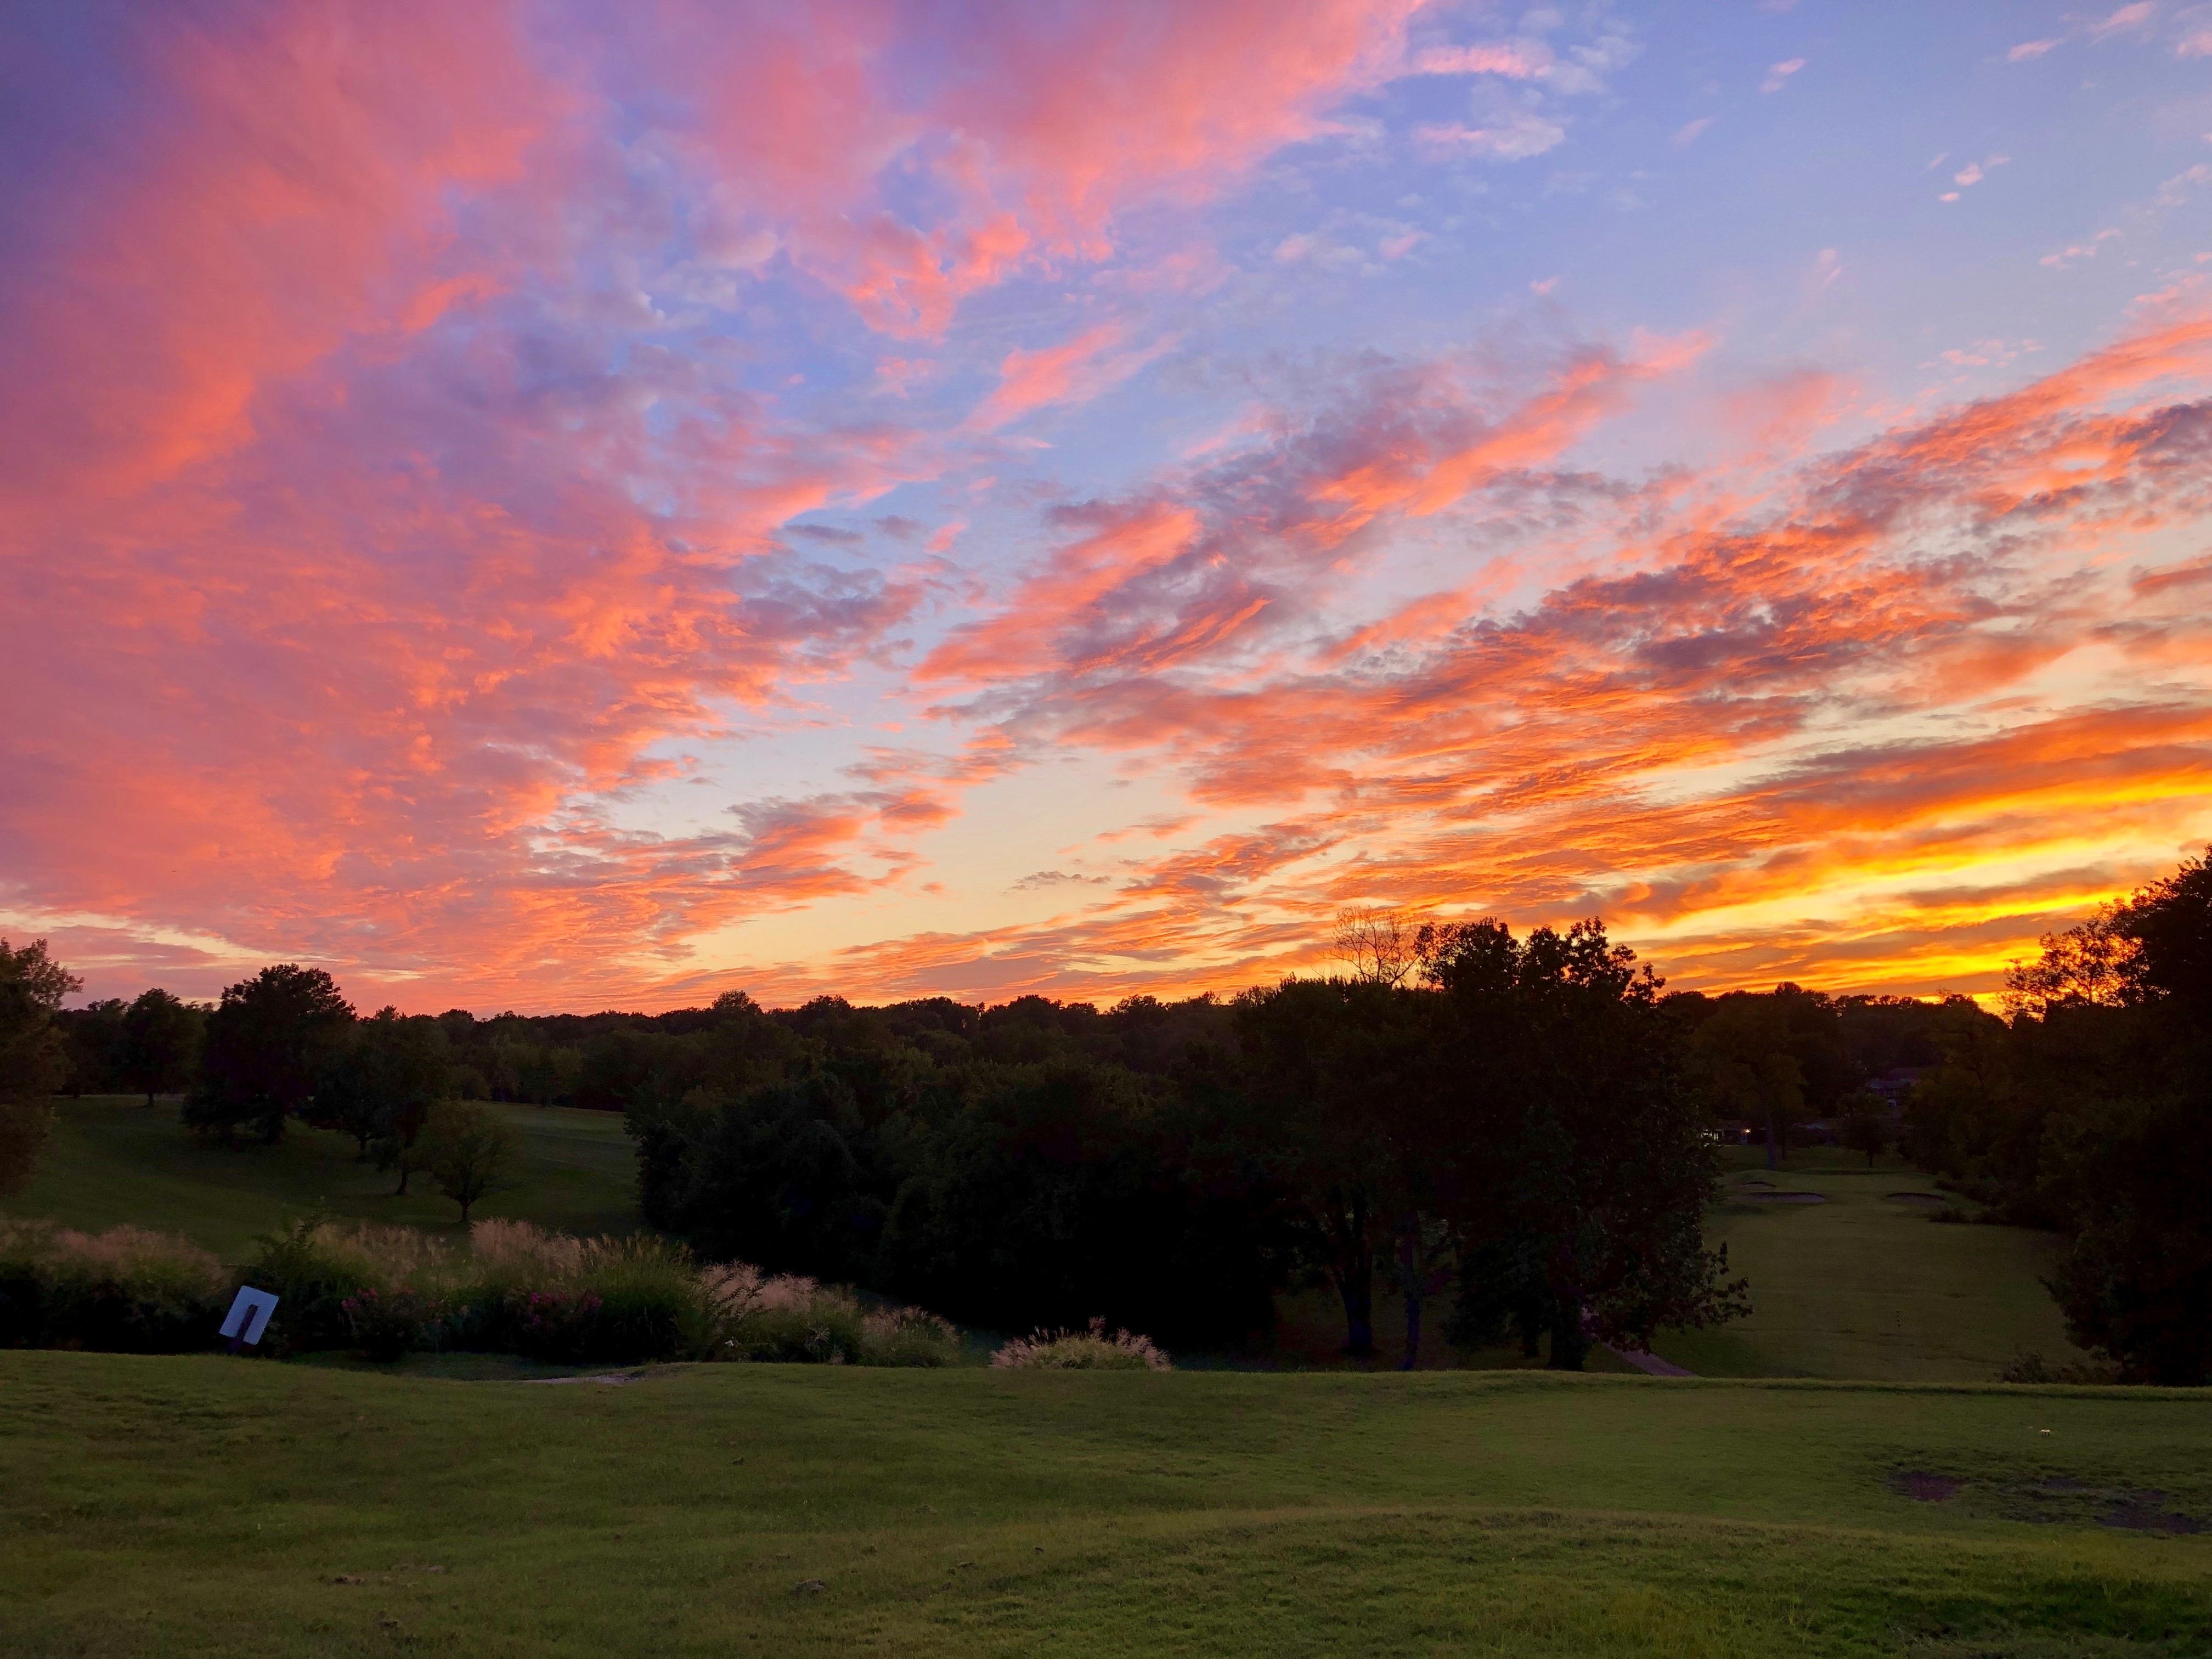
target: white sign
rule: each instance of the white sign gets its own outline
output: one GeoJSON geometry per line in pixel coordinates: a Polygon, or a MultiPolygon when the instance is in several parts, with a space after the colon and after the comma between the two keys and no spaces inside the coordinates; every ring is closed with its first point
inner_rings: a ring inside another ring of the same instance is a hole
{"type": "Polygon", "coordinates": [[[221,1336],[258,1345],[279,1299],[276,1295],[246,1285],[240,1289],[220,1330],[221,1336]]]}

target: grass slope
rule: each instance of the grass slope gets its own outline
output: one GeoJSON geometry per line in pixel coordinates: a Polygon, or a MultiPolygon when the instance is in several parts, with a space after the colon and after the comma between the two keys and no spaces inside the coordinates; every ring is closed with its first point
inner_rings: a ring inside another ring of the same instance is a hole
{"type": "MultiPolygon", "coordinates": [[[[56,1130],[27,1190],[6,1206],[12,1215],[51,1217],[70,1226],[95,1230],[125,1222],[188,1235],[228,1261],[244,1258],[254,1236],[319,1205],[336,1216],[458,1232],[458,1208],[417,1174],[405,1199],[392,1196],[397,1177],[356,1162],[353,1139],[294,1122],[279,1146],[231,1148],[200,1144],[182,1129],[174,1100],[148,1109],[141,1097],[58,1099],[56,1130]]],[[[635,1153],[618,1115],[520,1105],[499,1107],[525,1134],[526,1154],[520,1188],[479,1203],[478,1216],[517,1218],[577,1233],[626,1232],[636,1227],[635,1153]]]]}
{"type": "Polygon", "coordinates": [[[1750,1317],[1717,1332],[1675,1334],[1655,1344],[1656,1352],[1705,1376],[1790,1376],[1905,1381],[1988,1381],[2023,1351],[2039,1352],[2053,1364],[2083,1358],[2067,1340],[2057,1307],[2040,1282],[2059,1249],[2056,1236],[2019,1228],[1930,1224],[1928,1206],[1891,1197],[1902,1192],[1940,1199],[1927,1176],[1889,1159],[1870,1170],[1858,1154],[1819,1149],[1793,1153],[1789,1166],[1776,1172],[1757,1164],[1731,1172],[1727,1187],[1737,1198],[1719,1206],[1708,1224],[1709,1242],[1728,1245],[1732,1271],[1750,1278],[1754,1310],[1750,1317]],[[1755,1199],[1756,1182],[1771,1182],[1776,1191],[1819,1193],[1824,1202],[1803,1203],[1755,1199]]]}
{"type": "Polygon", "coordinates": [[[1973,1390],[1531,1376],[913,1373],[793,1367],[672,1368],[627,1385],[449,1382],[227,1358],[0,1353],[0,1651],[23,1656],[529,1656],[1496,1653],[1522,1655],[2180,1656],[2212,1650],[2212,1539],[2122,1531],[2097,1523],[2124,1489],[2159,1489],[2158,1507],[2212,1514],[2212,1418],[2203,1401],[2148,1391],[1973,1390]],[[1917,1503],[1892,1486],[1908,1469],[1968,1479],[1951,1502],[1917,1503]]]}

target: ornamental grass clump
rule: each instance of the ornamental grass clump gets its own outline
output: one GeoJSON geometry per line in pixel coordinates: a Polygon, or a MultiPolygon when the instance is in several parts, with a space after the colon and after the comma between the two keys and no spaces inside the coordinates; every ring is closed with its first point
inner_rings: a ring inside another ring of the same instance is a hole
{"type": "Polygon", "coordinates": [[[61,1228],[42,1221],[0,1221],[0,1346],[64,1347],[145,1352],[181,1352],[210,1345],[228,1298],[231,1283],[215,1257],[188,1240],[126,1225],[94,1235],[61,1228]]]}
{"type": "Polygon", "coordinates": [[[465,1249],[418,1230],[362,1224],[343,1228],[314,1213],[258,1239],[255,1258],[234,1273],[191,1243],[126,1226],[93,1237],[39,1222],[0,1222],[0,1346],[63,1346],[151,1352],[210,1346],[235,1287],[249,1284],[279,1298],[258,1352],[278,1356],[320,1349],[349,1349],[386,1362],[415,1351],[507,1352],[548,1363],[594,1364],[685,1358],[776,1360],[870,1365],[939,1366],[962,1363],[963,1345],[950,1322],[918,1309],[870,1306],[854,1291],[796,1276],[769,1276],[743,1263],[701,1267],[684,1246],[652,1235],[580,1239],[509,1219],[477,1222],[465,1249]]]}
{"type": "Polygon", "coordinates": [[[1170,1357],[1146,1337],[1121,1328],[1108,1333],[1103,1318],[1092,1318],[1085,1332],[1039,1330],[1029,1337],[1013,1340],[992,1355],[992,1366],[1005,1369],[1078,1369],[1171,1370],[1170,1357]]]}
{"type": "Polygon", "coordinates": [[[854,1292],[798,1275],[769,1276],[740,1261],[706,1269],[701,1279],[714,1311],[716,1332],[713,1357],[735,1360],[891,1366],[945,1366],[960,1363],[963,1352],[957,1333],[949,1322],[921,1310],[903,1307],[866,1308],[854,1292]]]}
{"type": "Polygon", "coordinates": [[[473,1283],[459,1323],[468,1346],[510,1351],[548,1362],[591,1364],[706,1356],[713,1348],[715,1322],[712,1301],[685,1248],[656,1237],[582,1239],[554,1234],[519,1221],[488,1219],[471,1230],[473,1283]]]}
{"type": "Polygon", "coordinates": [[[580,1342],[577,1357],[581,1363],[702,1356],[709,1350],[714,1332],[712,1309],[698,1271],[684,1247],[648,1234],[622,1239],[599,1239],[587,1243],[572,1285],[580,1300],[575,1315],[580,1342]],[[592,1303],[587,1312],[580,1304],[583,1298],[592,1303]]]}

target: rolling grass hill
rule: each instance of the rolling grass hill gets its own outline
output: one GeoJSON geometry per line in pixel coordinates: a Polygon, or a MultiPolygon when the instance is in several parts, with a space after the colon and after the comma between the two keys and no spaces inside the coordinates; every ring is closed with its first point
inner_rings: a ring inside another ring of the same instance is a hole
{"type": "Polygon", "coordinates": [[[1531,1376],[890,1372],[797,1366],[665,1367],[626,1384],[449,1381],[229,1358],[0,1353],[0,1652],[27,1656],[800,1656],[1498,1654],[2104,1658],[2212,1652],[2212,1538],[2163,1532],[2212,1514],[2212,1417],[2203,1400],[2152,1391],[1923,1388],[1531,1376]]]}
{"type": "MultiPolygon", "coordinates": [[[[5,1206],[12,1215],[51,1217],[70,1227],[98,1229],[126,1223],[187,1235],[228,1261],[246,1257],[253,1237],[319,1206],[335,1217],[458,1232],[458,1208],[419,1174],[404,1199],[392,1196],[397,1177],[356,1161],[353,1139],[294,1122],[276,1147],[207,1146],[184,1132],[173,1099],[147,1108],[142,1096],[58,1099],[57,1129],[26,1191],[5,1206]]],[[[510,1217],[577,1233],[629,1232],[637,1226],[635,1155],[618,1115],[514,1104],[499,1108],[526,1136],[521,1185],[477,1205],[479,1217],[510,1217]]]]}

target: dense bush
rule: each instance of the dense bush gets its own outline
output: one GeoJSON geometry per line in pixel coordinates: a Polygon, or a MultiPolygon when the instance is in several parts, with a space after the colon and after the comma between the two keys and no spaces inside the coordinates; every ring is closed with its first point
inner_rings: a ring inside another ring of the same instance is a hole
{"type": "Polygon", "coordinates": [[[404,1286],[386,1292],[368,1287],[344,1299],[340,1305],[357,1346],[369,1358],[382,1361],[394,1361],[412,1350],[438,1346],[438,1334],[450,1309],[434,1295],[404,1286]]]}
{"type": "Polygon", "coordinates": [[[274,1354],[349,1346],[356,1334],[356,1316],[346,1304],[368,1291],[390,1292],[444,1267],[444,1254],[434,1242],[410,1229],[368,1227],[338,1230],[317,1213],[276,1232],[257,1237],[258,1253],[243,1271],[242,1282],[276,1296],[280,1304],[258,1346],[274,1354]]]}
{"type": "Polygon", "coordinates": [[[210,1345],[230,1293],[231,1282],[215,1257],[186,1241],[125,1225],[92,1236],[38,1222],[0,1222],[0,1346],[70,1347],[140,1352],[180,1352],[210,1345]]]}

